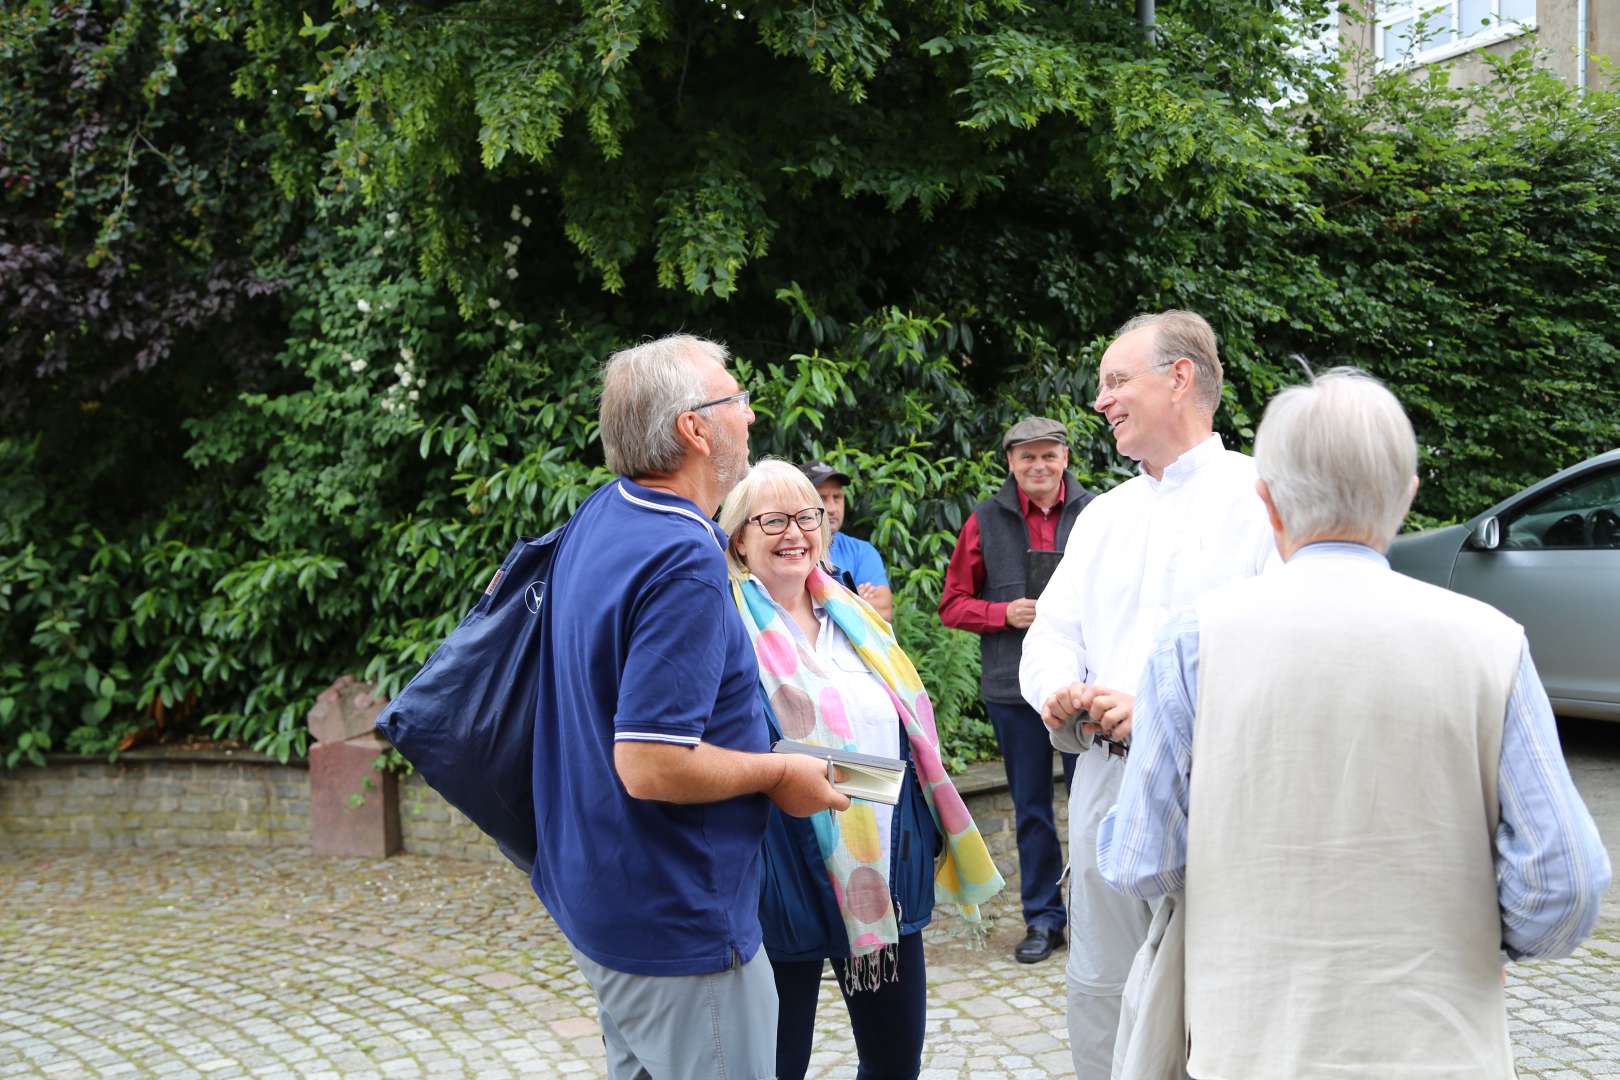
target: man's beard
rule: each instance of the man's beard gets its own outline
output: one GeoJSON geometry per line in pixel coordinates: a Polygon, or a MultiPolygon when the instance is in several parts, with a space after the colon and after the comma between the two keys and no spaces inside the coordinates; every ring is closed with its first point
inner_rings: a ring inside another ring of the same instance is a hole
{"type": "Polygon", "coordinates": [[[716,483],[722,497],[729,493],[750,471],[746,444],[737,439],[724,428],[716,427],[714,438],[713,468],[716,483]]]}

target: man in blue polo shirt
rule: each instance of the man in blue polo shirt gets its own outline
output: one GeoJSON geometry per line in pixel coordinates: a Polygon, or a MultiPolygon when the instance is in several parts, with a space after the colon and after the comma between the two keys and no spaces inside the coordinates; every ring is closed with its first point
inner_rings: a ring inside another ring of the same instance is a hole
{"type": "Polygon", "coordinates": [[[849,475],[820,460],[802,466],[802,470],[814,485],[823,502],[828,529],[834,534],[826,556],[839,571],[847,571],[856,591],[887,621],[893,622],[892,592],[884,563],[877,549],[866,541],[842,532],[847,506],[844,488],[850,483],[849,475]]]}
{"type": "Polygon", "coordinates": [[[777,999],[768,959],[760,949],[758,854],[769,800],[796,816],[849,806],[816,758],[770,753],[754,652],[731,599],[722,535],[710,519],[723,497],[747,473],[749,398],[726,369],[725,348],[696,337],[672,336],[619,352],[604,367],[599,426],[608,465],[619,477],[585,499],[564,533],[548,585],[541,703],[536,720],[534,776],[538,852],[532,880],[596,994],[611,1077],[770,1077],[775,1071],[777,999]]]}

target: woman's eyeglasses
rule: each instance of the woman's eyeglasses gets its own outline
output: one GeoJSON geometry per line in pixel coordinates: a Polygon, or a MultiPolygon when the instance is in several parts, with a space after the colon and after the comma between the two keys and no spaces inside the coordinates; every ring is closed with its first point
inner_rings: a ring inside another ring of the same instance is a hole
{"type": "Polygon", "coordinates": [[[779,513],[766,513],[745,519],[746,522],[756,524],[762,533],[769,536],[779,535],[785,532],[790,521],[795,522],[803,533],[808,533],[819,528],[825,515],[825,508],[805,508],[794,515],[779,513]]]}

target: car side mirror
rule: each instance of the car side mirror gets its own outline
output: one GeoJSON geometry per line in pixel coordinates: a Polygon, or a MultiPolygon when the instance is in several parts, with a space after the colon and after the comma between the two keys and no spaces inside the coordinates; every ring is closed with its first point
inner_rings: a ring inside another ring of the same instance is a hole
{"type": "Polygon", "coordinates": [[[1471,530],[1468,539],[1468,545],[1471,549],[1487,551],[1496,550],[1501,542],[1501,529],[1499,519],[1493,515],[1482,520],[1471,530]]]}

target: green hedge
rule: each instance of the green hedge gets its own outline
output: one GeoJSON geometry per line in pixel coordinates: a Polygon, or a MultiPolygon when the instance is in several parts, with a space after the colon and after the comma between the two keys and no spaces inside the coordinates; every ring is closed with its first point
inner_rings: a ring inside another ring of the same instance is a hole
{"type": "Polygon", "coordinates": [[[976,642],[933,617],[947,554],[965,512],[1004,475],[992,451],[1006,425],[1027,411],[1065,418],[1083,481],[1103,489],[1129,474],[1088,405],[1108,333],[1135,311],[1181,305],[1205,312],[1220,331],[1230,379],[1219,427],[1243,448],[1267,399],[1311,364],[1357,363],[1385,377],[1413,414],[1425,452],[1418,521],[1453,521],[1557,467],[1619,443],[1620,110],[1612,93],[1576,94],[1517,54],[1481,89],[1382,75],[1353,101],[1291,53],[1290,19],[1319,11],[1318,2],[1161,3],[1161,47],[1143,44],[1123,5],[823,3],[377,4],[348,0],[300,12],[269,0],[222,8],[28,0],[0,28],[0,289],[0,421],[0,758],[9,767],[59,749],[105,753],[152,730],[234,739],[285,757],[305,751],[304,717],[318,691],[345,671],[397,688],[468,608],[511,539],[555,525],[605,476],[595,435],[595,370],[613,348],[678,327],[728,340],[756,404],[755,453],[833,459],[857,475],[850,530],[875,541],[894,572],[900,636],[927,679],[956,765],[994,749],[977,695],[976,642]]]}

